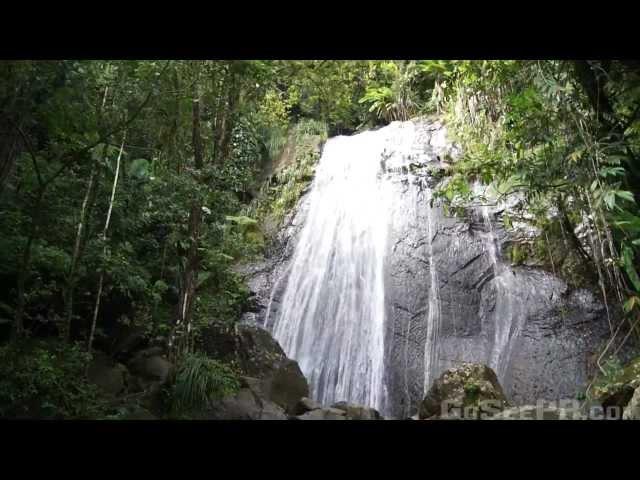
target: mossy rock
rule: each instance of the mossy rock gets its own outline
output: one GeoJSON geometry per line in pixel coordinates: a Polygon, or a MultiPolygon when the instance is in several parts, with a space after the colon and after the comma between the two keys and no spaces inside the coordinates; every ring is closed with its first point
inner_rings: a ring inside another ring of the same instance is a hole
{"type": "Polygon", "coordinates": [[[464,363],[459,366],[445,371],[433,384],[420,406],[419,415],[420,419],[434,418],[449,415],[442,410],[445,403],[453,407],[455,411],[465,409],[469,411],[476,410],[476,414],[489,413],[494,410],[500,411],[509,405],[494,371],[486,365],[468,363],[464,363]]]}
{"type": "Polygon", "coordinates": [[[592,397],[601,403],[605,408],[613,406],[623,407],[628,404],[636,389],[640,387],[640,357],[636,357],[625,366],[617,370],[612,374],[606,377],[601,376],[594,382],[594,386],[592,392],[592,397]]]}

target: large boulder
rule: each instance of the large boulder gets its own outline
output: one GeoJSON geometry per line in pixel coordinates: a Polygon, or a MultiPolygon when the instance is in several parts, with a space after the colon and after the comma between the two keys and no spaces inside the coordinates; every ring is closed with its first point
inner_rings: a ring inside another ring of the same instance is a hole
{"type": "Polygon", "coordinates": [[[220,400],[213,403],[210,408],[198,417],[213,420],[287,420],[288,417],[283,409],[272,401],[266,399],[262,389],[263,385],[261,381],[257,379],[249,377],[243,377],[241,380],[241,388],[236,392],[227,396],[220,400]]]}
{"type": "Polygon", "coordinates": [[[256,326],[243,324],[230,325],[214,323],[202,331],[200,348],[209,356],[223,362],[233,362],[238,366],[243,375],[254,379],[254,391],[259,392],[263,400],[272,402],[281,407],[287,414],[295,415],[297,406],[300,399],[309,395],[309,389],[307,381],[301,371],[297,362],[287,357],[281,347],[268,331],[256,326]],[[258,389],[256,382],[260,384],[258,389]]]}
{"type": "Polygon", "coordinates": [[[333,408],[322,408],[310,411],[302,415],[295,417],[296,419],[301,420],[347,420],[346,412],[344,410],[333,408]]]}
{"type": "Polygon", "coordinates": [[[284,408],[287,413],[293,414],[300,399],[309,395],[309,389],[306,379],[302,373],[297,362],[289,359],[284,359],[280,364],[276,370],[266,376],[263,380],[263,390],[267,398],[284,408]]]}
{"type": "Polygon", "coordinates": [[[120,361],[125,361],[130,359],[135,353],[139,349],[144,346],[147,342],[145,331],[142,327],[136,326],[123,325],[119,327],[114,336],[115,336],[114,342],[110,349],[112,356],[120,361]]]}
{"type": "Polygon", "coordinates": [[[88,380],[99,387],[104,393],[115,396],[120,394],[126,389],[128,373],[127,368],[123,365],[114,361],[107,355],[99,351],[94,351],[92,359],[88,369],[88,380]]]}
{"type": "Polygon", "coordinates": [[[311,399],[307,397],[302,397],[298,402],[296,406],[294,411],[295,415],[302,415],[308,412],[321,408],[321,406],[311,399]]]}
{"type": "Polygon", "coordinates": [[[355,420],[381,420],[382,418],[379,412],[372,408],[364,406],[358,405],[349,404],[346,402],[339,402],[332,405],[332,408],[338,409],[344,411],[348,419],[355,420]]]}
{"type": "Polygon", "coordinates": [[[419,419],[439,417],[443,415],[448,417],[455,416],[479,418],[485,415],[489,416],[503,410],[508,404],[501,386],[494,371],[486,365],[468,363],[464,363],[459,366],[445,371],[434,383],[421,403],[419,410],[419,419]]]}
{"type": "Polygon", "coordinates": [[[163,355],[163,350],[159,347],[153,347],[148,349],[140,351],[128,362],[127,366],[129,370],[134,376],[132,379],[132,386],[134,390],[147,391],[157,391],[168,382],[173,370],[173,365],[163,355]]]}
{"type": "Polygon", "coordinates": [[[620,418],[620,415],[631,401],[635,391],[640,387],[640,356],[630,361],[627,365],[611,374],[606,377],[599,377],[594,384],[592,394],[594,399],[599,402],[607,415],[614,418],[620,418]]]}

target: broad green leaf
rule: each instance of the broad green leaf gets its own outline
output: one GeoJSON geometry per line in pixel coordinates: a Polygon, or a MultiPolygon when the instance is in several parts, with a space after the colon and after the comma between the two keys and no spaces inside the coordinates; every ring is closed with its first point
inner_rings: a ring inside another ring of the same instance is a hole
{"type": "Polygon", "coordinates": [[[634,266],[634,252],[628,245],[624,245],[622,251],[622,263],[625,270],[629,278],[633,284],[636,291],[640,292],[640,277],[637,272],[634,266]]]}
{"type": "Polygon", "coordinates": [[[617,196],[625,200],[635,203],[635,199],[631,191],[620,191],[618,190],[614,192],[616,196],[617,196]]]}
{"type": "Polygon", "coordinates": [[[633,308],[639,305],[640,305],[640,299],[636,296],[630,296],[625,302],[623,306],[624,313],[628,313],[633,310],[633,308]]]}
{"type": "Polygon", "coordinates": [[[600,176],[604,177],[611,176],[621,176],[625,174],[625,169],[621,167],[604,167],[598,172],[600,176]]]}

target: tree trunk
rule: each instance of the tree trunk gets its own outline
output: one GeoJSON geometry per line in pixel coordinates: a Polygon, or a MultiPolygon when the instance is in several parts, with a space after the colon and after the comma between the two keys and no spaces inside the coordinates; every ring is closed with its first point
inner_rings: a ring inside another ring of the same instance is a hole
{"type": "MultiPolygon", "coordinates": [[[[187,253],[187,257],[182,278],[181,291],[176,314],[176,322],[169,343],[175,357],[187,348],[191,327],[191,317],[198,273],[201,261],[198,249],[198,244],[202,218],[202,205],[197,192],[190,209],[188,229],[189,247],[187,253]]],[[[200,100],[197,96],[193,99],[192,106],[193,121],[192,126],[192,138],[194,154],[194,160],[196,173],[202,169],[204,161],[203,149],[200,131],[200,100]]]]}
{"type": "MultiPolygon", "coordinates": [[[[103,252],[104,257],[107,253],[107,235],[117,187],[121,162],[126,136],[126,130],[124,131],[121,147],[116,162],[116,167],[108,211],[101,237],[104,243],[103,252]]],[[[104,270],[100,274],[98,286],[98,290],[94,307],[91,327],[87,345],[87,350],[89,354],[91,353],[93,338],[95,333],[95,329],[100,306],[104,280],[104,270]]]]}
{"type": "Polygon", "coordinates": [[[31,225],[23,252],[17,281],[17,305],[15,313],[14,328],[13,335],[14,339],[23,337],[24,332],[24,313],[26,306],[26,283],[31,265],[31,261],[33,245],[38,233],[38,225],[40,221],[40,213],[46,187],[40,186],[32,211],[31,225]]]}
{"type": "MultiPolygon", "coordinates": [[[[65,314],[63,326],[61,330],[61,336],[66,341],[70,341],[70,336],[73,313],[73,298],[76,281],[76,272],[79,261],[83,251],[87,228],[86,225],[87,213],[94,200],[97,181],[97,163],[95,160],[91,167],[91,171],[81,209],[77,228],[75,241],[70,268],[68,274],[64,298],[65,310],[65,314]]],[[[106,155],[106,144],[104,150],[106,155]]]]}

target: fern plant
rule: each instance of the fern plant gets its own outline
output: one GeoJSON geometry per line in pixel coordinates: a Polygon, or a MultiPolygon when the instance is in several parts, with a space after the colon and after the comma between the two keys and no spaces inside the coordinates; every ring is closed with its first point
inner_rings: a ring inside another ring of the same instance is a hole
{"type": "Polygon", "coordinates": [[[181,413],[195,411],[201,408],[205,408],[213,401],[233,393],[238,390],[240,385],[238,375],[232,367],[197,353],[185,355],[177,371],[172,397],[172,406],[175,413],[181,413]]]}

